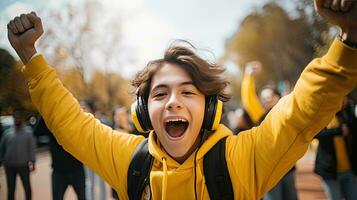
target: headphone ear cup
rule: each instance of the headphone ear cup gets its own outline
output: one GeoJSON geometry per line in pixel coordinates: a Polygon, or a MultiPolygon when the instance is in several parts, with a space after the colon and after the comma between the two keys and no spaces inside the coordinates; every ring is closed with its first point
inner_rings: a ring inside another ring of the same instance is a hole
{"type": "Polygon", "coordinates": [[[138,108],[140,109],[141,113],[141,118],[143,122],[144,128],[145,126],[145,131],[147,132],[153,129],[150,118],[147,105],[146,102],[142,96],[139,96],[140,101],[141,103],[139,107],[138,108]]]}
{"type": "Polygon", "coordinates": [[[208,131],[213,131],[217,129],[219,125],[220,120],[222,115],[222,111],[223,105],[222,101],[219,100],[217,96],[211,96],[206,98],[205,113],[204,126],[203,128],[208,131]]]}
{"type": "Polygon", "coordinates": [[[141,121],[140,118],[141,115],[137,112],[137,102],[134,102],[131,106],[131,113],[132,121],[137,131],[139,131],[141,133],[147,132],[143,130],[145,130],[145,129],[140,121],[141,121]]]}
{"type": "Polygon", "coordinates": [[[133,122],[135,126],[138,131],[143,133],[152,130],[152,127],[151,122],[146,104],[142,97],[139,95],[137,95],[137,99],[135,103],[132,106],[131,111],[133,122]]]}
{"type": "Polygon", "coordinates": [[[223,102],[217,98],[217,101],[215,105],[216,105],[215,107],[215,111],[213,115],[212,122],[213,120],[213,123],[211,127],[212,132],[213,131],[216,130],[219,126],[221,119],[223,111],[223,102]]]}

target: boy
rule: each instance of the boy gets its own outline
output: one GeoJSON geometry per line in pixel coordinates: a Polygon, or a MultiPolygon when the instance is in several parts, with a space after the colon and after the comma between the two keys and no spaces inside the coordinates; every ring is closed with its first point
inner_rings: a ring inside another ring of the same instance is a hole
{"type": "MultiPolygon", "coordinates": [[[[226,138],[226,161],[234,193],[234,199],[258,199],[278,182],[279,180],[305,152],[314,135],[326,125],[338,109],[344,96],[355,86],[357,78],[357,50],[351,47],[357,42],[357,8],[348,1],[340,0],[332,1],[315,0],[317,11],[329,21],[341,27],[341,41],[335,40],[330,50],[323,58],[314,60],[303,73],[293,92],[278,103],[267,116],[260,126],[234,136],[225,126],[216,124],[216,120],[207,125],[209,117],[205,111],[212,101],[228,100],[229,96],[225,92],[227,82],[222,76],[223,68],[207,62],[196,55],[188,48],[180,46],[171,46],[166,52],[164,58],[150,62],[134,79],[133,84],[137,89],[137,103],[143,108],[136,117],[147,115],[143,124],[150,132],[148,145],[149,151],[154,158],[148,184],[142,197],[156,199],[210,199],[203,171],[203,157],[221,138],[226,138]]],[[[41,21],[35,14],[31,13],[16,18],[8,24],[9,41],[25,64],[23,72],[29,80],[30,93],[34,103],[58,141],[67,150],[105,179],[118,193],[121,199],[128,199],[127,182],[128,169],[133,153],[145,137],[119,133],[102,124],[91,115],[83,112],[75,99],[62,85],[55,73],[54,69],[49,66],[41,55],[37,55],[34,44],[43,32],[41,21]]]]}

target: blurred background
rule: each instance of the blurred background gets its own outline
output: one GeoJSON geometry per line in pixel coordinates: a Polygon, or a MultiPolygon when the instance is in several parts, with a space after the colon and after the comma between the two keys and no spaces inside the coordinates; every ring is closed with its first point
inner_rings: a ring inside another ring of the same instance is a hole
{"type": "MultiPolygon", "coordinates": [[[[240,91],[246,63],[257,60],[261,63],[262,71],[256,78],[257,90],[268,83],[275,86],[283,93],[288,93],[295,83],[303,69],[313,58],[324,54],[337,31],[314,13],[312,0],[225,0],[221,1],[207,0],[182,0],[178,1],[152,0],[25,0],[21,1],[1,0],[0,5],[0,121],[4,130],[13,125],[12,111],[18,107],[25,108],[28,126],[35,127],[38,120],[38,114],[32,103],[27,90],[27,83],[19,71],[22,64],[8,42],[6,26],[9,20],[24,12],[36,11],[41,18],[45,29],[44,34],[37,44],[37,48],[56,69],[65,86],[79,99],[91,100],[103,115],[107,116],[108,120],[113,121],[113,107],[128,107],[133,102],[132,89],[129,84],[136,72],[144,67],[148,61],[162,57],[165,48],[176,39],[184,39],[193,43],[198,49],[199,54],[211,61],[220,63],[227,68],[227,75],[231,81],[230,89],[234,97],[225,106],[226,113],[240,106],[240,91]]],[[[33,199],[50,199],[50,160],[46,149],[48,138],[42,135],[36,135],[40,167],[32,176],[33,199]]],[[[300,199],[326,199],[321,188],[318,177],[312,174],[313,156],[313,152],[303,160],[297,177],[300,199]]],[[[4,172],[0,169],[0,199],[6,199],[6,186],[4,172]]],[[[24,197],[20,188],[16,193],[20,199],[24,197]]],[[[356,101],[356,90],[350,95],[356,101]]],[[[69,192],[66,197],[71,200],[74,196],[69,192]]],[[[226,117],[223,122],[228,123],[226,117]]]]}

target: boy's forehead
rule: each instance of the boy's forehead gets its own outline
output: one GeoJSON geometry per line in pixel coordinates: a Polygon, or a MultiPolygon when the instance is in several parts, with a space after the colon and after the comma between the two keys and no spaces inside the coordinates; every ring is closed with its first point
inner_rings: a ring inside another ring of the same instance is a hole
{"type": "Polygon", "coordinates": [[[189,74],[181,67],[175,64],[172,64],[168,63],[166,64],[165,64],[153,75],[151,85],[151,90],[157,87],[172,87],[186,85],[193,85],[194,87],[193,81],[189,74]]]}

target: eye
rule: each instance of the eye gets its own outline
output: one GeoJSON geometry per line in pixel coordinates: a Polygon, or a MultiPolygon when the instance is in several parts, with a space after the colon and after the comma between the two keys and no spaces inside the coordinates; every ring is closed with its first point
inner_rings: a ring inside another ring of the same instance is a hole
{"type": "Polygon", "coordinates": [[[153,94],[153,98],[160,98],[165,96],[167,94],[163,92],[160,92],[158,93],[153,94]]]}
{"type": "Polygon", "coordinates": [[[190,91],[183,91],[182,94],[187,95],[194,95],[194,93],[190,91]]]}

